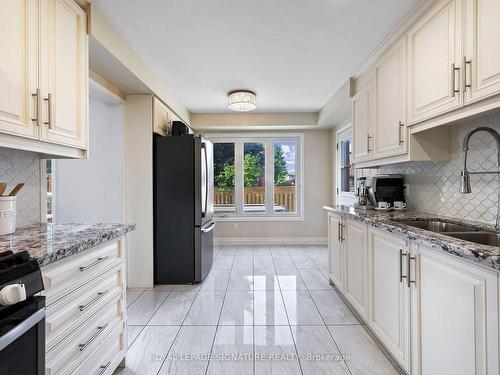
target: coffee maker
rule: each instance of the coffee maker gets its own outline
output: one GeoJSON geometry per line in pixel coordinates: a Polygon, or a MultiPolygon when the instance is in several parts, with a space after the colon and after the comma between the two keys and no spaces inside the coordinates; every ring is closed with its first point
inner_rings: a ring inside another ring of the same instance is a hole
{"type": "Polygon", "coordinates": [[[404,176],[399,174],[386,174],[382,175],[371,176],[369,184],[370,188],[368,191],[368,200],[374,207],[378,207],[378,202],[387,202],[392,204],[396,201],[400,201],[405,202],[404,188],[405,190],[404,181],[404,176]]]}
{"type": "Polygon", "coordinates": [[[356,196],[357,200],[354,204],[355,209],[356,208],[365,209],[372,208],[373,206],[369,200],[369,194],[370,186],[367,185],[367,181],[366,177],[359,177],[357,180],[357,184],[355,196],[356,196]]]}

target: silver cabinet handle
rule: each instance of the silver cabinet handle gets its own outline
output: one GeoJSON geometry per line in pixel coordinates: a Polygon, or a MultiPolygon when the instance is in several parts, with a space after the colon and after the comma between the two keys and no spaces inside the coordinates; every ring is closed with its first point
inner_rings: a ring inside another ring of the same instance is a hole
{"type": "Polygon", "coordinates": [[[408,283],[408,287],[410,287],[411,283],[415,284],[416,282],[416,280],[411,278],[411,263],[412,261],[416,262],[416,257],[414,256],[408,256],[408,277],[407,279],[408,283]]]}
{"type": "Polygon", "coordinates": [[[367,152],[371,152],[372,150],[370,148],[370,139],[372,138],[368,133],[367,135],[367,152]]]}
{"type": "Polygon", "coordinates": [[[471,76],[471,82],[469,83],[467,83],[467,66],[469,66],[470,71],[472,68],[472,62],[471,60],[467,60],[467,59],[464,55],[463,60],[463,66],[464,74],[463,72],[464,88],[464,92],[468,91],[467,90],[467,88],[471,88],[472,86],[472,73],[471,76]]]}
{"type": "Polygon", "coordinates": [[[37,88],[36,92],[31,94],[32,96],[35,100],[35,117],[30,120],[34,122],[38,125],[39,117],[39,100],[40,90],[41,89],[37,88]]]}
{"type": "Polygon", "coordinates": [[[50,129],[52,129],[51,118],[51,103],[52,95],[49,93],[47,98],[44,98],[44,101],[48,104],[47,121],[43,123],[46,125],[48,125],[49,130],[50,129]]]}
{"type": "Polygon", "coordinates": [[[401,121],[399,121],[399,129],[398,127],[399,135],[399,145],[401,146],[404,142],[403,136],[402,133],[403,129],[404,131],[405,124],[401,121]]]}
{"type": "Polygon", "coordinates": [[[201,228],[201,230],[203,233],[207,233],[212,231],[213,230],[215,226],[215,222],[214,222],[207,228],[201,228]]]}
{"type": "Polygon", "coordinates": [[[106,257],[101,257],[96,260],[96,261],[85,266],[79,267],[80,271],[83,272],[95,266],[96,266],[106,260],[109,259],[109,256],[104,256],[106,257]]]}
{"type": "Polygon", "coordinates": [[[107,291],[97,293],[97,296],[92,299],[84,305],[80,305],[79,308],[80,312],[82,312],[84,311],[93,305],[98,301],[105,295],[109,292],[109,290],[105,290],[107,291]]]}
{"type": "Polygon", "coordinates": [[[407,253],[403,253],[403,249],[400,249],[399,258],[399,268],[400,282],[403,282],[403,279],[407,279],[407,275],[403,275],[402,268],[403,270],[403,256],[406,257],[407,257],[407,253]]]}
{"type": "Polygon", "coordinates": [[[100,375],[104,374],[110,365],[111,363],[111,361],[110,361],[105,365],[100,366],[101,371],[97,374],[100,375]]]}
{"type": "Polygon", "coordinates": [[[97,331],[92,335],[88,341],[82,344],[79,344],[79,349],[80,351],[84,351],[101,333],[108,325],[108,323],[105,324],[105,325],[97,327],[97,331]]]}
{"type": "Polygon", "coordinates": [[[456,71],[460,72],[460,68],[455,67],[455,63],[452,63],[451,66],[451,96],[455,98],[455,94],[460,92],[459,88],[457,91],[455,82],[456,80],[456,71]]]}
{"type": "Polygon", "coordinates": [[[345,224],[341,223],[340,224],[340,242],[342,242],[343,243],[345,239],[344,236],[344,230],[345,224]]]}
{"type": "Polygon", "coordinates": [[[339,242],[341,242],[341,223],[339,220],[338,225],[338,230],[337,235],[338,235],[337,237],[339,242]]]}

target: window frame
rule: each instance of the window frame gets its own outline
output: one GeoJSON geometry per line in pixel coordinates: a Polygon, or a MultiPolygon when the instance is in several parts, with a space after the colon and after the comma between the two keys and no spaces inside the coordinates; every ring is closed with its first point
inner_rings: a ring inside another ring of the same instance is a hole
{"type": "Polygon", "coordinates": [[[217,221],[304,221],[304,199],[303,167],[304,157],[304,133],[251,133],[225,134],[213,133],[204,135],[214,143],[234,143],[235,154],[234,158],[235,168],[235,213],[215,213],[214,216],[217,221]],[[295,184],[296,196],[295,200],[296,208],[295,212],[274,212],[274,143],[293,140],[296,142],[295,162],[296,164],[296,175],[295,184]],[[263,143],[265,150],[265,201],[266,213],[244,213],[244,194],[243,171],[244,143],[263,143]]]}
{"type": "MultiPolygon", "coordinates": [[[[355,199],[355,192],[342,191],[342,167],[341,163],[342,157],[342,149],[341,144],[342,142],[350,139],[352,145],[352,125],[347,123],[347,125],[336,131],[336,160],[335,164],[336,176],[336,190],[337,200],[338,202],[341,197],[355,199]]],[[[354,170],[354,190],[356,187],[356,170],[352,161],[352,154],[350,167],[354,170]]]]}

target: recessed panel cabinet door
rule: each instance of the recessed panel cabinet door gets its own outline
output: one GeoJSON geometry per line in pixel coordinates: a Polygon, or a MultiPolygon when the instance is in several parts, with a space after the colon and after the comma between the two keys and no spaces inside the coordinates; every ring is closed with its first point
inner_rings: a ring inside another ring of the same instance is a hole
{"type": "Polygon", "coordinates": [[[335,285],[339,290],[343,291],[343,261],[344,261],[342,244],[340,237],[340,229],[341,221],[340,217],[330,213],[328,213],[328,235],[329,257],[329,278],[335,285]]]}
{"type": "Polygon", "coordinates": [[[368,292],[367,279],[368,268],[367,261],[367,225],[347,220],[343,228],[341,235],[343,237],[345,249],[345,279],[344,292],[346,297],[356,309],[363,318],[367,318],[368,292]]]}
{"type": "Polygon", "coordinates": [[[418,266],[416,291],[418,296],[418,305],[419,327],[411,331],[420,332],[420,351],[419,361],[421,368],[414,372],[420,375],[434,374],[445,375],[497,375],[499,370],[498,323],[498,275],[492,270],[483,270],[476,266],[470,266],[462,261],[454,261],[451,257],[423,247],[420,252],[418,266]]]}
{"type": "Polygon", "coordinates": [[[88,85],[88,62],[86,24],[86,13],[72,0],[41,0],[41,15],[41,87],[43,116],[42,139],[51,142],[85,148],[87,139],[87,107],[88,85]]]}
{"type": "Polygon", "coordinates": [[[374,99],[374,151],[377,157],[383,157],[407,153],[407,136],[408,132],[406,124],[406,39],[404,38],[380,58],[374,67],[374,88],[375,92],[374,99]]]}
{"type": "Polygon", "coordinates": [[[364,161],[370,157],[372,140],[370,132],[372,119],[372,94],[370,84],[359,91],[352,99],[352,116],[353,138],[353,154],[354,162],[364,161]]]}
{"type": "Polygon", "coordinates": [[[38,103],[37,88],[38,77],[37,73],[38,61],[38,2],[34,0],[1,0],[0,5],[0,33],[2,37],[0,41],[0,49],[1,53],[0,64],[0,131],[35,138],[37,137],[37,107],[38,103]]]}
{"type": "Polygon", "coordinates": [[[467,0],[467,18],[466,63],[465,82],[467,86],[466,89],[465,102],[472,102],[492,95],[500,93],[500,50],[499,46],[500,36],[500,1],[496,0],[467,0]]]}
{"type": "Polygon", "coordinates": [[[408,371],[410,360],[410,327],[409,323],[410,311],[407,272],[408,251],[405,240],[400,236],[396,236],[376,230],[369,229],[368,235],[370,292],[369,298],[370,310],[368,322],[370,326],[387,348],[404,368],[408,371]]]}
{"type": "Polygon", "coordinates": [[[460,78],[462,37],[461,32],[461,9],[460,0],[439,1],[436,6],[420,20],[414,26],[408,33],[408,118],[410,125],[462,106],[462,100],[460,78]]]}

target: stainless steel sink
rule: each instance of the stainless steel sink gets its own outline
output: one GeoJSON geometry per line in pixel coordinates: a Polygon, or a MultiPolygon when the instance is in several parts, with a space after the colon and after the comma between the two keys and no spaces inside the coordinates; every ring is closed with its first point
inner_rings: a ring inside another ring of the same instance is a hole
{"type": "Polygon", "coordinates": [[[403,224],[430,231],[435,232],[441,233],[446,232],[475,232],[479,230],[475,228],[468,226],[450,223],[434,220],[399,220],[396,222],[403,224]]]}
{"type": "Polygon", "coordinates": [[[500,247],[500,234],[492,232],[484,232],[481,231],[477,232],[453,233],[447,233],[448,236],[479,244],[491,246],[500,247]]]}

